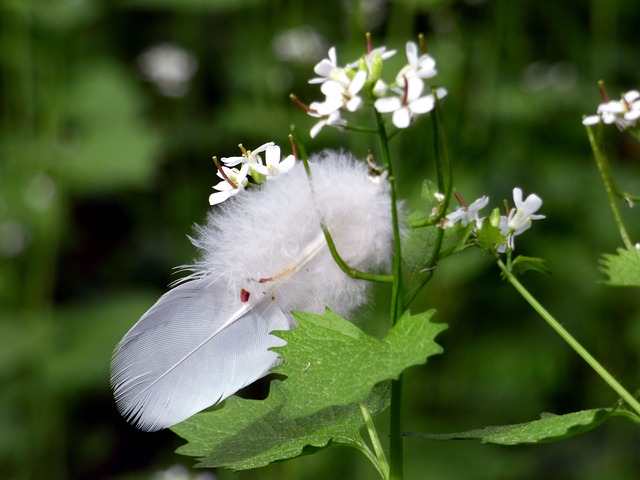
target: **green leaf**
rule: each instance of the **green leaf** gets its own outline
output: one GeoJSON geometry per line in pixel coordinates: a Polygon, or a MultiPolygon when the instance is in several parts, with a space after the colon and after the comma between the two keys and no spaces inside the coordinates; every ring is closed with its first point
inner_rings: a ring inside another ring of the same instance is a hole
{"type": "Polygon", "coordinates": [[[547,414],[542,414],[541,419],[525,423],[501,426],[488,426],[483,428],[460,433],[440,434],[406,433],[407,436],[435,440],[448,440],[471,439],[481,440],[482,443],[490,443],[502,445],[509,445],[547,443],[563,440],[586,432],[596,428],[612,416],[616,415],[630,417],[631,413],[611,408],[599,408],[561,415],[547,414]]]}
{"type": "Polygon", "coordinates": [[[636,249],[627,250],[619,247],[616,254],[603,254],[600,262],[602,271],[609,277],[605,284],[613,286],[640,286],[640,250],[636,249]]]}
{"type": "Polygon", "coordinates": [[[366,334],[350,322],[328,309],[324,314],[314,314],[302,312],[292,312],[298,323],[298,327],[289,331],[273,332],[287,342],[287,346],[275,348],[285,361],[273,371],[286,375],[285,385],[290,393],[287,404],[283,407],[282,414],[290,418],[305,417],[330,406],[359,402],[365,398],[377,383],[398,377],[407,367],[425,363],[428,357],[442,352],[442,348],[434,341],[435,335],[447,328],[445,324],[430,323],[434,310],[412,316],[406,311],[384,340],[366,334]]]}
{"type": "Polygon", "coordinates": [[[434,210],[440,206],[440,202],[436,199],[435,194],[438,193],[438,187],[434,183],[424,179],[422,186],[420,198],[417,208],[406,217],[407,223],[416,223],[428,220],[431,216],[434,210]]]}
{"type": "Polygon", "coordinates": [[[547,266],[545,260],[540,258],[523,256],[522,255],[517,257],[511,263],[511,272],[516,276],[520,276],[529,270],[537,271],[546,274],[551,274],[551,270],[547,266]]]}
{"type": "MultiPolygon", "coordinates": [[[[444,230],[435,225],[408,229],[402,240],[402,259],[404,263],[404,271],[406,290],[410,292],[409,297],[413,296],[413,290],[423,287],[425,277],[431,273],[425,270],[431,258],[439,236],[443,236],[437,260],[440,261],[449,256],[463,250],[468,246],[466,242],[471,232],[471,227],[464,227],[460,225],[444,230]]],[[[434,195],[438,190],[436,185],[426,180],[423,183],[419,207],[406,217],[407,224],[417,223],[429,219],[434,210],[440,206],[434,195]]]]}
{"type": "Polygon", "coordinates": [[[505,238],[500,232],[499,228],[491,224],[490,221],[484,221],[481,229],[477,230],[478,246],[484,250],[489,251],[495,251],[496,246],[504,242],[505,238]]]}
{"type": "MultiPolygon", "coordinates": [[[[327,408],[313,415],[295,420],[287,419],[279,413],[288,400],[288,392],[282,381],[274,380],[268,398],[264,400],[248,400],[233,396],[226,400],[223,407],[217,410],[200,413],[173,427],[173,431],[190,442],[178,449],[177,453],[200,458],[199,467],[223,467],[236,470],[257,468],[278,460],[283,460],[314,452],[318,449],[333,445],[345,445],[361,449],[365,446],[358,431],[365,425],[358,404],[327,408]]],[[[390,396],[388,383],[373,390],[366,401],[372,414],[378,414],[388,406],[390,396]]]]}

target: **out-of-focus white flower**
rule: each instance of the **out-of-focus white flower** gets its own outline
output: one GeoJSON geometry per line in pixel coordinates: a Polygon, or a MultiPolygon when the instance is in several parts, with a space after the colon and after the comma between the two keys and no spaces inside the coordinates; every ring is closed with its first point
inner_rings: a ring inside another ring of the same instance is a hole
{"type": "Polygon", "coordinates": [[[459,221],[464,227],[475,221],[476,228],[481,228],[484,218],[479,218],[479,211],[487,205],[489,201],[489,196],[482,196],[467,206],[465,205],[459,207],[453,212],[446,215],[446,219],[443,223],[444,228],[450,227],[454,225],[459,221]]]}
{"type": "Polygon", "coordinates": [[[282,31],[275,36],[272,41],[272,47],[277,57],[284,61],[305,63],[314,61],[325,50],[323,38],[310,26],[303,26],[296,28],[292,28],[282,31]]]}
{"type": "Polygon", "coordinates": [[[154,473],[151,480],[216,480],[217,478],[212,472],[197,472],[192,475],[188,468],[182,465],[177,464],[170,467],[166,470],[154,473]]]}
{"type": "Polygon", "coordinates": [[[198,68],[198,61],[194,55],[182,48],[170,43],[162,43],[146,49],[137,59],[137,65],[139,70],[145,79],[154,83],[163,95],[171,97],[179,97],[183,96],[188,92],[189,86],[189,82],[198,68]]]}
{"type": "Polygon", "coordinates": [[[523,193],[521,189],[517,187],[513,189],[513,196],[515,207],[508,212],[508,216],[501,216],[498,226],[502,235],[506,237],[505,242],[497,247],[498,253],[504,253],[508,247],[511,251],[514,247],[514,237],[526,231],[531,225],[532,221],[545,218],[544,215],[534,214],[542,205],[542,199],[535,194],[531,194],[523,201],[523,193]]]}
{"type": "MultiPolygon", "coordinates": [[[[374,105],[378,112],[383,113],[393,113],[392,120],[393,124],[398,128],[407,128],[418,115],[424,114],[429,112],[434,108],[436,99],[432,93],[421,97],[424,89],[424,84],[422,80],[416,77],[407,78],[402,96],[389,97],[381,98],[375,101],[374,105]]],[[[436,91],[437,98],[440,99],[447,95],[447,90],[439,87],[436,91]]]]}
{"type": "Polygon", "coordinates": [[[640,91],[636,90],[632,90],[622,94],[620,100],[612,100],[601,103],[598,107],[596,115],[587,116],[582,120],[583,125],[595,125],[601,121],[606,124],[614,124],[621,130],[635,126],[637,121],[640,116],[640,91]]]}

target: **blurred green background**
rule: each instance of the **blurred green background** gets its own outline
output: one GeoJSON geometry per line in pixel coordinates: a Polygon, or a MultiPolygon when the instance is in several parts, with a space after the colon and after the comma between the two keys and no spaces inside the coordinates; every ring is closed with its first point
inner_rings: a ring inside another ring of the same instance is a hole
{"type": "MultiPolygon", "coordinates": [[[[217,180],[211,156],[236,155],[238,142],[250,148],[271,140],[286,146],[290,123],[306,132],[314,122],[289,102],[290,91],[306,102],[320,99],[317,87],[306,84],[314,66],[336,44],[340,62],[352,61],[364,51],[364,31],[371,31],[376,44],[400,50],[396,61],[403,61],[405,42],[423,31],[440,70],[436,81],[450,90],[443,110],[455,160],[456,187],[469,200],[489,193],[495,206],[517,186],[543,196],[546,219],[516,241],[519,253],[546,258],[554,273],[549,277],[531,273],[524,281],[548,308],[632,391],[639,387],[640,313],[637,290],[609,289],[599,284],[598,257],[621,246],[580,120],[600,103],[596,81],[605,79],[611,97],[638,86],[640,3],[620,0],[463,0],[325,0],[321,2],[248,0],[1,0],[0,5],[0,369],[0,476],[9,479],[148,479],[176,464],[193,464],[172,451],[183,442],[169,431],[145,435],[126,424],[117,413],[108,384],[110,355],[115,344],[176,277],[171,268],[191,262],[196,252],[185,237],[208,210],[207,198],[217,180]]],[[[444,263],[414,307],[434,307],[451,327],[438,338],[446,353],[407,373],[406,430],[440,433],[533,420],[542,412],[561,413],[614,404],[616,396],[525,304],[478,251],[469,251],[444,263]]],[[[506,448],[475,443],[406,440],[406,479],[636,479],[640,471],[640,433],[633,425],[615,419],[596,431],[560,444],[506,448]]],[[[316,455],[246,473],[214,472],[221,479],[373,478],[375,471],[352,450],[330,449],[316,455]]],[[[392,142],[401,192],[409,206],[415,201],[421,177],[432,176],[429,118],[392,142]]],[[[622,186],[638,192],[640,150],[637,145],[611,127],[607,132],[607,146],[622,186]]],[[[326,128],[306,149],[346,148],[363,157],[374,139],[351,136],[326,128]]],[[[638,212],[624,209],[632,238],[640,239],[638,212]]]]}

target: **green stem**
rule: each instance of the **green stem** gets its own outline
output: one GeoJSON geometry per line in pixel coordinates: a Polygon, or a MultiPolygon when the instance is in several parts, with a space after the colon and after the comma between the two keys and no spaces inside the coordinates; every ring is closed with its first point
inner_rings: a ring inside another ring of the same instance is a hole
{"type": "Polygon", "coordinates": [[[497,264],[508,280],[523,297],[534,309],[561,337],[577,354],[581,356],[602,379],[640,416],[640,404],[606,369],[563,327],[526,289],[516,278],[502,261],[497,257],[497,264]]]}
{"type": "Polygon", "coordinates": [[[322,222],[321,226],[324,236],[333,259],[346,274],[352,278],[366,280],[381,283],[392,283],[394,279],[392,275],[376,274],[367,273],[350,267],[339,254],[327,226],[322,222]]]}
{"type": "MultiPolygon", "coordinates": [[[[383,118],[379,112],[375,111],[383,163],[387,170],[390,189],[394,243],[393,247],[394,251],[392,276],[394,280],[392,287],[390,314],[390,322],[393,327],[404,310],[401,269],[401,256],[399,218],[397,206],[397,195],[389,147],[389,143],[383,118]]],[[[390,479],[399,480],[403,479],[403,452],[402,417],[402,392],[403,378],[402,373],[398,379],[392,383],[390,415],[390,479]]]]}
{"type": "Polygon", "coordinates": [[[611,174],[606,156],[600,147],[590,127],[586,126],[587,133],[596,162],[597,166],[602,178],[605,188],[610,206],[618,229],[626,248],[630,251],[634,246],[625,227],[619,210],[616,203],[616,194],[624,197],[625,194],[620,191],[616,186],[611,174]]]}
{"type": "Polygon", "coordinates": [[[365,403],[361,402],[359,404],[361,412],[363,418],[376,456],[377,462],[376,466],[381,476],[384,480],[389,480],[389,465],[378,435],[376,428],[369,410],[365,403]]]}
{"type": "Polygon", "coordinates": [[[378,459],[368,446],[365,441],[360,438],[357,443],[351,443],[342,445],[338,443],[337,446],[349,446],[355,448],[363,454],[371,463],[376,469],[381,479],[388,480],[388,471],[385,477],[385,472],[379,463],[378,459]]]}
{"type": "MultiPolygon", "coordinates": [[[[381,283],[393,283],[393,275],[375,274],[368,273],[356,269],[349,266],[340,255],[333,240],[329,230],[321,217],[320,225],[328,247],[333,259],[342,270],[345,273],[352,278],[381,283]]],[[[290,138],[293,139],[305,169],[312,193],[314,193],[314,189],[312,179],[312,174],[305,148],[303,144],[299,139],[294,129],[291,130],[290,138]]]]}
{"type": "MultiPolygon", "coordinates": [[[[438,182],[438,191],[444,192],[445,198],[441,203],[439,210],[435,216],[427,218],[426,221],[416,222],[409,226],[413,228],[417,228],[436,225],[445,216],[449,201],[453,188],[453,182],[452,165],[449,146],[445,133],[443,120],[441,114],[440,103],[435,94],[436,100],[436,106],[432,113],[432,120],[434,132],[434,148],[436,164],[436,170],[438,182]]],[[[444,237],[444,229],[438,228],[436,232],[436,237],[431,255],[427,262],[423,266],[422,270],[424,273],[419,282],[413,285],[411,290],[405,299],[405,305],[409,305],[425,285],[430,281],[433,276],[434,268],[438,261],[444,237]]]]}

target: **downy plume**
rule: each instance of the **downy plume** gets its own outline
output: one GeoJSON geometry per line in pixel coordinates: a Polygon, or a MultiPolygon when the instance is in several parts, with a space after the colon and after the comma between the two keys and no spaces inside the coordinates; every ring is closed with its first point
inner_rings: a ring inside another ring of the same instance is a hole
{"type": "Polygon", "coordinates": [[[139,320],[116,347],[111,368],[111,382],[119,410],[126,419],[142,430],[153,431],[169,427],[208,407],[218,403],[268,373],[279,361],[278,355],[268,349],[285,343],[269,332],[296,327],[291,310],[321,313],[327,306],[345,316],[366,301],[367,282],[348,277],[333,260],[320,227],[321,221],[329,228],[338,251],[347,264],[359,270],[379,271],[389,267],[392,254],[392,228],[390,200],[387,183],[370,181],[366,164],[344,154],[324,152],[310,159],[312,175],[311,185],[301,164],[274,179],[230,199],[209,213],[206,225],[197,227],[193,243],[201,252],[200,260],[188,268],[192,273],[162,297],[139,320]]]}

